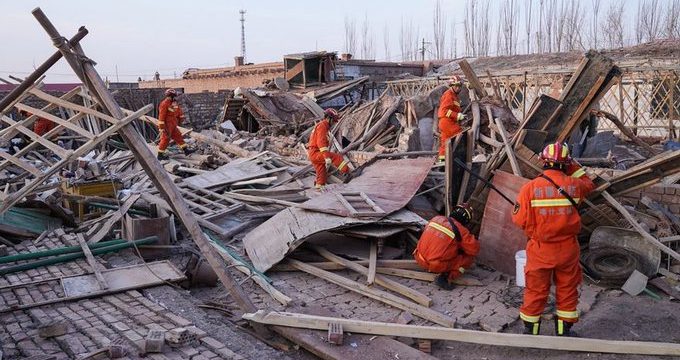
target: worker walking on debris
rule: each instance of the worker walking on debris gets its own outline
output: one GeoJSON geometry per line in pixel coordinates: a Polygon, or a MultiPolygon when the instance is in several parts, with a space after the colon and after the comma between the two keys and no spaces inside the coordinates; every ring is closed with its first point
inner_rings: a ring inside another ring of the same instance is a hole
{"type": "Polygon", "coordinates": [[[341,154],[336,153],[329,151],[330,137],[330,130],[331,126],[339,117],[338,112],[334,109],[327,109],[324,113],[324,118],[320,122],[316,124],[310,136],[308,147],[308,157],[315,169],[316,175],[315,188],[322,189],[326,184],[328,170],[332,164],[343,174],[347,174],[349,170],[348,164],[341,154]]]}
{"type": "Polygon", "coordinates": [[[578,321],[578,288],[582,280],[582,275],[579,260],[580,249],[577,237],[581,228],[581,221],[577,206],[594,188],[594,184],[579,164],[572,160],[567,145],[558,142],[546,146],[541,155],[544,170],[541,175],[523,186],[518,195],[512,217],[513,222],[522,228],[528,237],[526,250],[527,258],[525,269],[526,284],[523,304],[519,312],[525,326],[524,333],[538,335],[540,330],[540,318],[545,306],[553,278],[556,286],[556,302],[555,333],[559,336],[577,336],[571,329],[574,323],[578,321]]]}
{"type": "Polygon", "coordinates": [[[164,160],[168,158],[166,150],[172,138],[182,151],[187,155],[191,153],[184,141],[181,133],[178,128],[182,123],[185,117],[181,108],[176,100],[177,92],[173,89],[169,89],[165,91],[165,99],[159,104],[159,111],[158,126],[160,133],[160,141],[158,147],[158,160],[164,160]]]}
{"type": "Polygon", "coordinates": [[[449,217],[443,216],[437,216],[430,220],[425,228],[413,253],[416,262],[427,271],[440,274],[435,280],[436,284],[446,290],[451,290],[453,286],[453,281],[464,274],[465,270],[471,267],[474,262],[475,257],[479,252],[480,248],[478,240],[470,233],[466,226],[472,220],[472,209],[466,204],[455,206],[449,217]]]}
{"type": "Polygon", "coordinates": [[[453,76],[449,83],[449,89],[446,90],[441,97],[438,112],[438,124],[440,135],[440,141],[438,155],[438,162],[444,162],[446,145],[447,141],[462,132],[462,127],[458,124],[467,117],[462,112],[460,101],[458,96],[462,88],[462,82],[459,77],[453,76]]]}

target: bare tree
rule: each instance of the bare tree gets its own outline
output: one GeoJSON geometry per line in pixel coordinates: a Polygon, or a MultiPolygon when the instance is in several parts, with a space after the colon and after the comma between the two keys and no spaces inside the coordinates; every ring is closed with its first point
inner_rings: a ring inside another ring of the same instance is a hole
{"type": "Polygon", "coordinates": [[[450,28],[451,32],[450,37],[450,44],[449,53],[448,57],[452,59],[458,58],[457,53],[457,46],[456,27],[456,23],[455,18],[452,18],[450,28]]]}
{"type": "Polygon", "coordinates": [[[599,14],[601,0],[592,0],[592,9],[591,32],[591,48],[597,49],[599,44],[598,41],[598,34],[600,30],[598,26],[599,14]]]}
{"type": "Polygon", "coordinates": [[[506,0],[501,5],[498,24],[496,51],[498,55],[513,55],[516,53],[518,30],[518,21],[517,0],[506,0]]]}
{"type": "Polygon", "coordinates": [[[669,38],[675,39],[680,37],[680,0],[673,0],[668,2],[668,6],[663,27],[663,36],[669,38]]]}
{"type": "Polygon", "coordinates": [[[623,18],[625,1],[619,2],[611,2],[605,15],[605,21],[601,26],[601,30],[605,37],[606,43],[606,47],[611,49],[623,47],[624,45],[623,41],[624,37],[623,18]]]}
{"type": "Polygon", "coordinates": [[[560,0],[559,6],[555,2],[555,8],[551,15],[552,17],[552,22],[554,38],[552,41],[553,43],[553,48],[555,52],[561,52],[563,47],[565,26],[567,22],[567,15],[568,9],[566,4],[564,0],[560,0]]]}
{"type": "Polygon", "coordinates": [[[364,20],[362,24],[361,55],[362,59],[371,59],[375,58],[374,47],[374,43],[372,34],[370,31],[370,25],[367,14],[365,14],[364,20]]]}
{"type": "Polygon", "coordinates": [[[345,32],[345,43],[344,45],[345,49],[345,53],[352,54],[357,54],[355,52],[357,47],[357,43],[356,24],[355,20],[350,18],[346,16],[344,20],[345,32]]]}
{"type": "Polygon", "coordinates": [[[532,5],[534,0],[526,0],[525,3],[525,27],[527,38],[526,37],[527,45],[527,54],[531,53],[530,47],[531,43],[531,34],[532,12],[532,5]]]}
{"type": "Polygon", "coordinates": [[[536,33],[536,41],[537,47],[536,45],[537,53],[542,54],[544,50],[543,40],[544,42],[543,30],[544,4],[544,0],[539,0],[539,12],[538,23],[539,21],[538,27],[536,33]]]}
{"type": "Polygon", "coordinates": [[[489,1],[473,0],[466,0],[464,25],[465,31],[465,42],[466,54],[474,56],[488,56],[489,52],[490,38],[489,11],[489,1]]]}
{"type": "Polygon", "coordinates": [[[567,6],[567,15],[565,27],[565,35],[564,37],[566,48],[565,50],[570,51],[578,49],[585,49],[582,39],[581,30],[583,27],[584,13],[579,0],[571,0],[567,6]]]}
{"type": "Polygon", "coordinates": [[[641,0],[638,6],[638,11],[636,25],[636,39],[638,43],[653,41],[661,35],[661,10],[658,0],[641,0]]]}
{"type": "Polygon", "coordinates": [[[446,34],[446,28],[447,24],[446,19],[443,15],[440,0],[436,0],[435,7],[433,14],[433,33],[435,56],[436,59],[443,59],[445,54],[446,34]]]}
{"type": "Polygon", "coordinates": [[[384,53],[384,57],[387,61],[391,60],[390,41],[389,28],[387,23],[386,22],[383,31],[383,37],[384,53]]]}
{"type": "Polygon", "coordinates": [[[418,52],[418,44],[419,30],[414,28],[412,21],[410,19],[407,25],[402,17],[400,33],[399,36],[399,40],[401,55],[403,61],[417,60],[418,52]]]}

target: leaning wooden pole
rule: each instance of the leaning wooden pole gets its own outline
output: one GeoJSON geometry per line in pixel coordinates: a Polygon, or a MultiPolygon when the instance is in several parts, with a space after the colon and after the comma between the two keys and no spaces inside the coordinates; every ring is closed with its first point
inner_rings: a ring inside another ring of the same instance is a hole
{"type": "MultiPolygon", "coordinates": [[[[28,89],[48,70],[62,58],[62,52],[57,51],[27,77],[16,87],[10,91],[7,95],[0,100],[0,114],[4,114],[9,106],[22,94],[28,89]]],[[[69,41],[70,45],[75,45],[87,35],[88,31],[82,26],[77,33],[69,41]]]]}
{"type": "MultiPolygon", "coordinates": [[[[225,264],[218,256],[201,229],[197,220],[183,199],[181,194],[163,167],[152,152],[147,146],[145,141],[132,125],[128,124],[121,129],[119,133],[144,169],[159,191],[168,202],[189,232],[200,250],[222,283],[242,310],[251,313],[257,309],[242,289],[235,281],[229,272],[225,264]]],[[[32,13],[50,37],[74,71],[87,86],[103,107],[115,118],[121,119],[125,117],[122,110],[109,91],[94,67],[91,60],[86,57],[79,45],[71,46],[59,33],[40,8],[35,8],[32,13]]],[[[259,327],[258,331],[265,332],[264,327],[259,327]]]]}

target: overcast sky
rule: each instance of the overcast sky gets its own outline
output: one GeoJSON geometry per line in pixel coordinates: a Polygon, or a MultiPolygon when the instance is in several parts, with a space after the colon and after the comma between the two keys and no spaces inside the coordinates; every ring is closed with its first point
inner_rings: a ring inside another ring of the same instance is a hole
{"type": "MultiPolygon", "coordinates": [[[[202,0],[166,1],[134,0],[62,0],[56,1],[0,0],[0,43],[3,49],[0,58],[0,77],[25,76],[55,51],[50,40],[31,14],[33,8],[40,6],[64,37],[71,37],[82,24],[91,31],[82,43],[86,54],[98,63],[97,70],[111,81],[136,81],[138,77],[149,80],[157,70],[164,77],[181,76],[182,71],[191,67],[206,67],[233,66],[233,57],[240,54],[240,34],[239,9],[246,9],[246,41],[247,61],[255,63],[281,61],[284,54],[317,50],[342,51],[344,47],[344,26],[346,17],[355,21],[359,32],[366,16],[369,20],[377,60],[400,60],[399,33],[402,21],[411,22],[419,32],[419,38],[425,37],[429,40],[432,36],[432,15],[436,0],[402,0],[380,1],[358,0],[326,1],[297,0],[291,1],[268,0],[234,1],[202,0]],[[386,59],[383,33],[386,28],[389,34],[390,58],[386,59]]],[[[462,48],[464,0],[442,0],[442,7],[449,24],[457,23],[458,49],[462,48]]],[[[63,60],[48,73],[47,82],[67,82],[77,80],[63,60]]],[[[497,7],[502,0],[492,0],[492,7],[497,7]]]]}

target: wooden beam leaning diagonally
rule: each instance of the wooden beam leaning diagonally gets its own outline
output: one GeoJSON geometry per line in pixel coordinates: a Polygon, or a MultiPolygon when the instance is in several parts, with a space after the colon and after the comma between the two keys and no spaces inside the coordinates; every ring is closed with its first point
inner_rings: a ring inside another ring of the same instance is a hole
{"type": "Polygon", "coordinates": [[[256,313],[243,315],[243,319],[264,324],[322,330],[328,329],[328,325],[333,322],[341,324],[345,332],[390,336],[411,337],[416,338],[455,341],[487,345],[570,351],[648,355],[680,355],[680,344],[670,343],[608,340],[537,335],[529,335],[506,333],[495,333],[482,331],[425,326],[408,325],[320,316],[280,312],[266,312],[261,310],[256,313]]]}
{"type": "MultiPolygon", "coordinates": [[[[222,283],[242,310],[251,311],[257,309],[240,286],[235,281],[225,265],[211,245],[175,185],[149,148],[144,140],[134,127],[128,124],[120,129],[119,133],[160,192],[174,209],[177,215],[192,236],[199,249],[215,272],[222,283]]],[[[72,46],[63,39],[57,30],[40,8],[35,8],[32,13],[53,41],[55,46],[60,50],[74,71],[96,96],[101,104],[114,118],[121,119],[125,117],[122,110],[109,91],[90,60],[85,55],[80,46],[72,46]]],[[[267,332],[264,327],[259,327],[255,329],[263,334],[267,332]]]]}
{"type": "Polygon", "coordinates": [[[380,290],[375,289],[342,276],[325,271],[297,260],[289,259],[288,263],[299,270],[303,271],[326,280],[344,288],[403,310],[411,312],[413,314],[440,325],[448,327],[452,327],[456,324],[454,319],[434,310],[404,299],[390,293],[380,290]]]}

